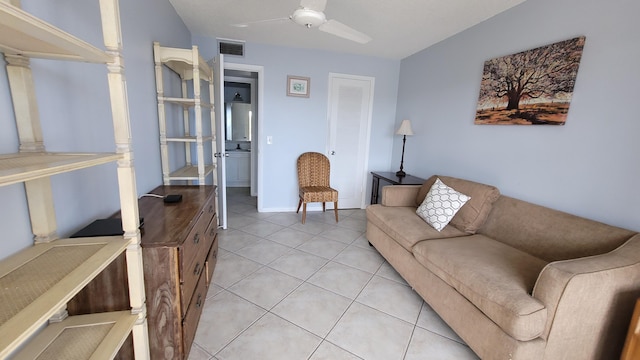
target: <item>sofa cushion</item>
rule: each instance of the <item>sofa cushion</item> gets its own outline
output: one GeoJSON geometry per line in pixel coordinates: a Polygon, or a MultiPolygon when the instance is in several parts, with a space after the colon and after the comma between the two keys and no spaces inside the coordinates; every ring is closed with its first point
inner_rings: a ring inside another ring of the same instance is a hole
{"type": "Polygon", "coordinates": [[[530,295],[539,273],[547,262],[482,235],[473,235],[468,237],[426,241],[416,244],[413,248],[414,257],[424,266],[454,288],[508,334],[517,340],[526,341],[536,338],[544,332],[547,315],[547,311],[544,305],[530,295]]]}
{"type": "Polygon", "coordinates": [[[460,209],[470,198],[466,195],[459,192],[443,183],[440,179],[437,179],[427,194],[424,200],[416,210],[416,214],[419,216],[435,229],[440,232],[451,220],[460,209]]]}
{"type": "Polygon", "coordinates": [[[623,244],[637,232],[605,224],[574,215],[503,195],[493,204],[491,215],[478,232],[549,262],[603,254],[613,250],[623,244]]]}
{"type": "Polygon", "coordinates": [[[409,252],[417,242],[424,240],[464,236],[468,235],[453,226],[446,226],[440,233],[415,214],[416,207],[390,207],[377,204],[368,206],[366,212],[367,220],[378,227],[409,252]]]}
{"type": "Polygon", "coordinates": [[[439,177],[443,183],[456,190],[467,195],[471,198],[451,220],[450,224],[467,233],[473,234],[483,225],[491,210],[493,204],[501,194],[496,187],[458,178],[434,175],[425,181],[418,193],[416,200],[416,205],[421,204],[431,187],[439,177]]]}

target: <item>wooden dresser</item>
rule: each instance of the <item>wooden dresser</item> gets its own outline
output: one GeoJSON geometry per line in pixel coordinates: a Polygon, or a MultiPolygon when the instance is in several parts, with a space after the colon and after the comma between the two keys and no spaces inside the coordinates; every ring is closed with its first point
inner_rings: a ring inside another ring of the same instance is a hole
{"type": "Polygon", "coordinates": [[[628,333],[621,357],[621,360],[635,360],[640,359],[640,299],[638,299],[633,313],[629,328],[628,333]]]}
{"type": "MultiPolygon", "coordinates": [[[[154,195],[181,194],[181,202],[165,204],[162,198],[145,196],[139,199],[139,212],[144,221],[142,232],[142,241],[145,285],[150,351],[152,359],[187,359],[195,334],[216,262],[218,246],[217,237],[217,218],[213,186],[171,186],[158,187],[149,193],[154,195]]],[[[127,272],[123,270],[124,259],[108,268],[68,305],[69,313],[82,313],[93,311],[119,310],[121,306],[128,304],[128,293],[118,281],[127,272]]],[[[129,346],[124,346],[117,358],[125,359],[132,357],[129,346]]]]}

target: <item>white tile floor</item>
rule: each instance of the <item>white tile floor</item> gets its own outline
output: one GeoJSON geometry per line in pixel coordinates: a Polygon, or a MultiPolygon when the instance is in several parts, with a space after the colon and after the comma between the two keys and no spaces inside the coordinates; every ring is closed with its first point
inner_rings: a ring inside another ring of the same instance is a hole
{"type": "Polygon", "coordinates": [[[300,224],[301,215],[293,213],[257,213],[256,199],[249,196],[248,189],[229,188],[228,197],[228,229],[219,232],[219,256],[212,283],[203,311],[189,359],[292,360],[321,360],[362,359],[369,360],[478,359],[463,342],[368,243],[365,237],[365,210],[339,210],[340,222],[336,224],[333,212],[310,212],[304,225],[300,224]]]}

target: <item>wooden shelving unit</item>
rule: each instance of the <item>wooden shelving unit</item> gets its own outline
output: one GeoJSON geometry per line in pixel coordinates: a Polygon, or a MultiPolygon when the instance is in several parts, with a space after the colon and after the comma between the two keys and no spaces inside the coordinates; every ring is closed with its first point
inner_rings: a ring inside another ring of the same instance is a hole
{"type": "Polygon", "coordinates": [[[0,358],[32,359],[44,353],[55,358],[112,358],[129,335],[133,334],[136,360],[149,358],[146,312],[136,184],[134,171],[123,65],[118,0],[99,0],[105,51],[93,46],[19,9],[19,1],[0,1],[0,50],[4,55],[20,143],[19,152],[0,155],[0,186],[24,182],[35,245],[0,261],[0,358]],[[29,58],[79,61],[106,65],[115,137],[115,153],[50,153],[45,150],[29,58]],[[50,177],[54,175],[117,161],[118,182],[124,236],[58,239],[50,177]],[[104,269],[123,253],[126,257],[131,310],[67,317],[66,303],[104,269]]]}
{"type": "Polygon", "coordinates": [[[175,184],[175,181],[185,181],[190,184],[204,185],[207,177],[214,173],[215,165],[213,154],[215,150],[214,121],[214,105],[213,71],[199,54],[198,47],[194,46],[190,49],[173,48],[160,46],[159,42],[154,42],[154,52],[156,83],[158,104],[158,113],[163,179],[164,185],[175,184]],[[182,85],[180,97],[165,96],[165,76],[163,70],[165,66],[179,77],[182,85]],[[181,145],[185,155],[184,167],[172,169],[169,158],[171,152],[177,150],[181,145]],[[169,134],[179,120],[167,115],[172,113],[171,106],[182,106],[182,130],[180,134],[169,134]],[[208,110],[210,125],[208,132],[205,128],[203,110],[208,110]],[[207,85],[209,95],[207,100],[203,100],[202,92],[203,82],[207,85]],[[195,162],[191,159],[195,151],[195,162]],[[211,151],[205,151],[209,146],[211,151]]]}

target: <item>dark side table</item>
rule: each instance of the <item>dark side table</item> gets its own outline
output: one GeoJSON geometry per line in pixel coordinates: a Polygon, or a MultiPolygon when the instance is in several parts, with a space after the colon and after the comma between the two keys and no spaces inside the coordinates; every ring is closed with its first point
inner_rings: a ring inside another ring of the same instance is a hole
{"type": "Polygon", "coordinates": [[[380,193],[380,182],[381,180],[388,185],[421,185],[424,183],[425,179],[424,179],[407,174],[406,176],[402,177],[398,177],[395,172],[371,172],[372,176],[371,204],[377,204],[379,199],[380,193]]]}

